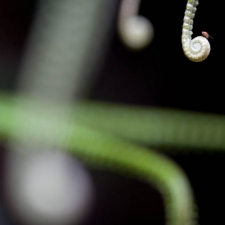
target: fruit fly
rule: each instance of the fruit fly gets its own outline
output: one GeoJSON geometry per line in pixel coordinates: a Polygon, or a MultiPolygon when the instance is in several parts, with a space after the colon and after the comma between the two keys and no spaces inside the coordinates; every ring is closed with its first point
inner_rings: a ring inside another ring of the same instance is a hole
{"type": "Polygon", "coordinates": [[[202,35],[206,38],[208,39],[209,37],[213,39],[207,32],[203,31],[202,30],[202,35]]]}

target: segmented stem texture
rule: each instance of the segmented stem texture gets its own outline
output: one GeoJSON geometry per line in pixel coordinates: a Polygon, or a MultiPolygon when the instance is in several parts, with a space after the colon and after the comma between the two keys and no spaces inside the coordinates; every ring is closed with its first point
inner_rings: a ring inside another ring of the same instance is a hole
{"type": "MultiPolygon", "coordinates": [[[[104,132],[79,123],[78,121],[71,121],[71,123],[67,128],[67,133],[62,146],[55,145],[56,149],[63,149],[72,153],[92,166],[108,169],[138,178],[154,185],[162,195],[165,204],[166,220],[166,225],[195,225],[197,218],[196,207],[191,186],[185,174],[179,166],[171,160],[149,148],[145,148],[113,136],[104,132]]],[[[17,113],[27,109],[20,108],[12,102],[9,98],[0,99],[0,104],[2,107],[0,111],[0,131],[1,137],[11,137],[18,138],[18,143],[27,148],[37,146],[41,149],[46,149],[46,144],[51,146],[51,142],[45,140],[50,138],[43,130],[32,129],[25,133],[26,137],[23,138],[18,132],[20,128],[19,124],[15,122],[17,113]]],[[[30,120],[25,122],[28,123],[42,116],[27,112],[26,118],[30,120]]],[[[62,135],[65,135],[64,131],[62,129],[62,135]]]]}
{"type": "Polygon", "coordinates": [[[193,27],[193,19],[194,19],[197,8],[196,8],[199,3],[198,0],[188,0],[186,7],[185,14],[183,22],[182,37],[182,46],[185,56],[190,60],[194,62],[200,62],[206,59],[208,56],[210,52],[210,45],[208,41],[205,37],[201,36],[197,36],[196,38],[192,39],[191,37],[193,33],[192,31],[193,27]]]}

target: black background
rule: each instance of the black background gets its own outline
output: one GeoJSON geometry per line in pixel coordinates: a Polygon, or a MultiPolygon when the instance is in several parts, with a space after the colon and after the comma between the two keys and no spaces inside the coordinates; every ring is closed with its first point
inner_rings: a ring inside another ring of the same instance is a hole
{"type": "MultiPolygon", "coordinates": [[[[202,31],[207,31],[214,39],[210,40],[211,46],[211,53],[205,61],[198,63],[191,62],[184,56],[181,44],[181,32],[186,0],[169,1],[165,0],[157,1],[142,0],[140,13],[150,19],[155,29],[155,37],[151,45],[144,50],[137,52],[130,51],[120,42],[116,30],[116,10],[120,2],[115,0],[115,9],[112,10],[111,37],[110,43],[97,79],[91,89],[89,95],[91,99],[140,105],[155,106],[206,112],[225,114],[224,99],[224,61],[223,52],[225,52],[223,30],[223,6],[208,0],[202,1],[198,7],[194,23],[193,37],[200,35],[202,31]]],[[[145,225],[150,224],[156,225],[164,224],[164,212],[162,200],[158,192],[147,184],[106,171],[101,171],[89,168],[95,183],[96,193],[98,197],[93,213],[87,220],[87,224],[100,224],[124,225],[133,223],[145,225]]],[[[170,154],[169,156],[178,162],[187,174],[194,190],[199,208],[199,223],[206,225],[217,224],[225,222],[222,206],[225,200],[223,177],[225,166],[225,157],[223,153],[217,153],[205,154],[193,153],[184,155],[170,154]]],[[[17,75],[30,25],[31,25],[36,2],[25,0],[0,0],[0,90],[15,90],[17,75]]],[[[0,166],[4,160],[4,143],[0,151],[0,166]]],[[[12,224],[19,224],[11,218],[8,218],[12,224]]]]}

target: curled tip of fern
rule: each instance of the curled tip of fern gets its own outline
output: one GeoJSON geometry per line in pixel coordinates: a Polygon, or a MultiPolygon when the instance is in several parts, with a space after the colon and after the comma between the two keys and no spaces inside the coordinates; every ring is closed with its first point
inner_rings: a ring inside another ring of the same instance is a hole
{"type": "Polygon", "coordinates": [[[119,28],[120,35],[123,42],[130,48],[134,50],[144,49],[148,44],[149,45],[152,40],[154,36],[154,30],[153,26],[149,20],[142,16],[138,16],[136,15],[131,17],[124,20],[121,24],[119,28]]]}

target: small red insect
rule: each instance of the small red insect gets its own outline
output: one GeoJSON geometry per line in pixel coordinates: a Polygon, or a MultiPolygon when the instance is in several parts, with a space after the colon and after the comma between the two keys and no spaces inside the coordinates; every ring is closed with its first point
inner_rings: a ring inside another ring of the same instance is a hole
{"type": "Polygon", "coordinates": [[[203,31],[202,30],[202,35],[206,38],[208,39],[209,37],[213,39],[207,32],[203,31]]]}

